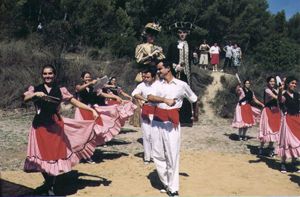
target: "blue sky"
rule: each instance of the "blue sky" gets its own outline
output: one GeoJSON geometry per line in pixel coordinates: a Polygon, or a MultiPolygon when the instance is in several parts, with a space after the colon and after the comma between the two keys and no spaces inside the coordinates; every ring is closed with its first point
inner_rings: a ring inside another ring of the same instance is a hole
{"type": "Polygon", "coordinates": [[[300,0],[268,0],[269,6],[269,8],[270,12],[275,14],[276,13],[282,10],[285,10],[286,18],[288,19],[295,14],[295,13],[300,12],[300,0]]]}

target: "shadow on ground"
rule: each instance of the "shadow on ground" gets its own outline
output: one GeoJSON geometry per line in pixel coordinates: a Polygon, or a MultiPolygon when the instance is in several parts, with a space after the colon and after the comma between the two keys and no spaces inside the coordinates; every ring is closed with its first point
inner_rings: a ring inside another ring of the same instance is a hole
{"type": "Polygon", "coordinates": [[[117,159],[124,156],[128,156],[128,154],[126,153],[115,151],[105,151],[97,149],[96,149],[93,156],[92,157],[93,161],[97,162],[95,163],[100,163],[104,161],[105,160],[112,160],[117,159]]]}

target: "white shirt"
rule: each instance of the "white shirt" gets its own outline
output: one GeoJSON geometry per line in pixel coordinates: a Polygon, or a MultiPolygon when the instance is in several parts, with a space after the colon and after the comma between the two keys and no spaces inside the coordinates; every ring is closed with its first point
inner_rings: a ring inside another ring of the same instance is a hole
{"type": "Polygon", "coordinates": [[[212,54],[219,54],[220,48],[217,46],[213,46],[211,47],[209,52],[212,54]]]}
{"type": "MultiPolygon", "coordinates": [[[[135,95],[140,94],[143,98],[147,99],[148,95],[154,95],[156,92],[157,87],[156,89],[156,87],[159,83],[159,81],[158,80],[154,81],[150,86],[148,83],[143,82],[138,85],[133,91],[131,95],[134,97],[135,95]]],[[[151,105],[153,105],[153,103],[148,103],[151,105]]]]}
{"type": "Polygon", "coordinates": [[[225,57],[231,58],[232,57],[232,53],[233,47],[234,46],[228,45],[224,47],[224,51],[226,52],[225,57]]]}
{"type": "Polygon", "coordinates": [[[173,78],[168,84],[168,82],[164,80],[158,81],[159,82],[155,89],[156,89],[156,93],[153,95],[169,99],[176,99],[176,101],[175,105],[170,107],[164,103],[158,103],[157,107],[164,109],[168,109],[181,108],[183,102],[183,98],[187,98],[191,103],[196,102],[198,98],[197,97],[190,87],[186,82],[173,78]]]}

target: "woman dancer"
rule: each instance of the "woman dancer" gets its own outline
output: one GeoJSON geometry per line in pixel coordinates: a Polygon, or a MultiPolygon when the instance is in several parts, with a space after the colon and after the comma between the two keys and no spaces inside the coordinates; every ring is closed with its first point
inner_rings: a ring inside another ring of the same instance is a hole
{"type": "MultiPolygon", "coordinates": [[[[284,112],[282,123],[280,130],[280,134],[278,154],[281,158],[282,162],[281,165],[281,169],[280,169],[282,173],[286,173],[286,159],[292,158],[293,163],[300,155],[300,107],[299,94],[296,90],[297,82],[296,78],[291,76],[286,78],[284,89],[286,90],[283,94],[283,86],[280,87],[278,96],[279,102],[283,103],[285,111],[284,112]]],[[[297,172],[300,172],[300,169],[297,169],[297,172]]]]}
{"type": "Polygon", "coordinates": [[[259,135],[258,137],[261,143],[261,145],[259,151],[259,155],[262,155],[263,151],[264,144],[269,141],[269,147],[271,150],[269,154],[269,156],[273,157],[274,155],[274,151],[273,144],[274,142],[278,142],[279,138],[281,115],[277,100],[278,98],[278,92],[275,88],[275,84],[276,82],[275,77],[271,76],[267,78],[267,86],[264,91],[264,104],[265,106],[262,112],[261,118],[260,120],[259,135]]]}
{"type": "MultiPolygon", "coordinates": [[[[116,77],[111,77],[108,83],[105,87],[106,88],[106,92],[109,93],[113,94],[117,96],[121,96],[120,95],[124,97],[130,99],[128,100],[132,100],[132,97],[125,92],[123,90],[120,86],[117,85],[117,82],[116,77]]],[[[112,99],[108,99],[108,100],[107,104],[110,105],[119,104],[121,103],[117,101],[112,99]]]]}
{"type": "Polygon", "coordinates": [[[239,140],[242,140],[247,141],[246,133],[249,127],[251,127],[256,124],[259,120],[260,112],[260,110],[250,105],[252,101],[261,106],[264,107],[264,104],[259,101],[255,96],[253,92],[250,88],[250,80],[245,80],[244,82],[244,86],[240,88],[240,85],[237,86],[236,91],[239,97],[239,101],[236,107],[235,112],[234,121],[233,119],[232,127],[240,129],[239,130],[239,140]]]}
{"type": "Polygon", "coordinates": [[[93,119],[97,119],[99,115],[95,110],[77,100],[70,94],[66,88],[62,87],[61,88],[55,83],[56,69],[51,65],[47,65],[43,67],[42,72],[43,83],[35,87],[30,86],[27,92],[24,93],[24,101],[33,101],[36,109],[36,113],[29,133],[29,137],[26,161],[25,159],[24,171],[29,172],[41,172],[46,181],[43,187],[47,193],[45,195],[54,195],[54,189],[55,179],[57,175],[71,171],[71,167],[78,163],[81,158],[87,159],[92,155],[96,145],[94,128],[95,120],[85,121],[78,121],[71,119],[61,117],[59,113],[59,106],[62,101],[67,101],[79,108],[89,111],[92,115],[93,119]]]}
{"type": "MultiPolygon", "coordinates": [[[[94,91],[93,84],[94,86],[97,81],[98,80],[93,80],[90,72],[84,71],[81,75],[82,84],[80,84],[76,85],[76,92],[78,96],[78,99],[83,103],[91,107],[94,107],[94,105],[103,106],[105,106],[105,98],[114,100],[118,102],[118,103],[122,103],[122,99],[119,97],[113,94],[104,93],[101,89],[96,91],[94,91]]],[[[80,120],[88,120],[92,118],[92,114],[88,111],[83,109],[77,108],[76,107],[75,115],[75,119],[80,120]]],[[[101,129],[101,132],[97,132],[98,134],[102,134],[97,136],[97,141],[99,142],[98,146],[99,145],[105,141],[104,137],[102,136],[103,134],[101,129]]],[[[103,126],[103,123],[100,117],[96,122],[98,126],[103,126]]],[[[91,164],[95,163],[91,158],[86,161],[91,164]]]]}
{"type": "MultiPolygon", "coordinates": [[[[124,101],[119,97],[113,94],[109,93],[105,93],[101,90],[95,91],[99,93],[95,93],[93,90],[93,87],[89,85],[95,83],[91,78],[91,74],[87,72],[82,72],[82,80],[85,82],[81,85],[77,85],[76,90],[79,94],[79,98],[84,102],[89,105],[97,111],[100,116],[100,118],[96,121],[95,130],[97,136],[96,141],[97,139],[97,145],[101,145],[110,140],[120,132],[121,128],[125,123],[128,118],[133,115],[134,110],[136,107],[132,102],[128,101],[124,101]],[[104,104],[103,97],[108,98],[116,102],[116,104],[107,106],[100,106],[104,104]]],[[[75,119],[80,120],[90,120],[91,116],[90,112],[80,109],[75,109],[75,119]]]]}

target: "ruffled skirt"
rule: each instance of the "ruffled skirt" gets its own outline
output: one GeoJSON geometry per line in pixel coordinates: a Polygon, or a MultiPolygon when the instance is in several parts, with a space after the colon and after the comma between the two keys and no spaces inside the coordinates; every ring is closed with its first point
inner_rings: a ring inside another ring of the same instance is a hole
{"type": "Polygon", "coordinates": [[[271,109],[267,107],[265,107],[262,112],[261,119],[260,118],[259,134],[258,138],[259,138],[261,142],[278,142],[279,140],[280,129],[281,117],[281,113],[279,108],[277,107],[272,107],[271,109]]]}

